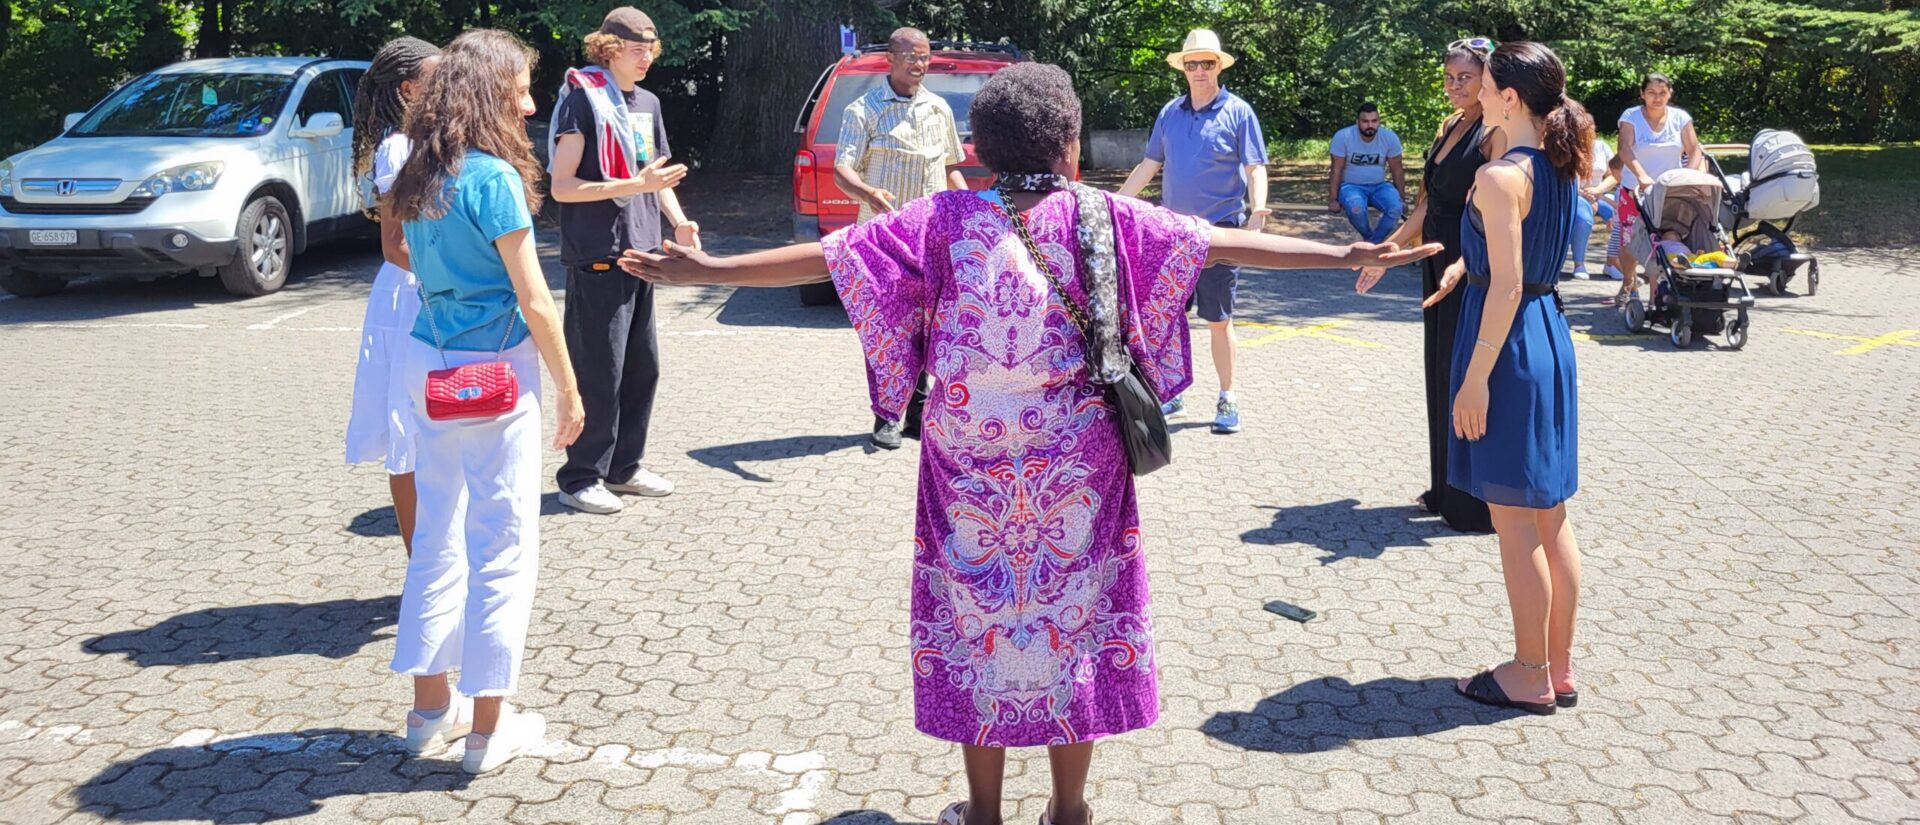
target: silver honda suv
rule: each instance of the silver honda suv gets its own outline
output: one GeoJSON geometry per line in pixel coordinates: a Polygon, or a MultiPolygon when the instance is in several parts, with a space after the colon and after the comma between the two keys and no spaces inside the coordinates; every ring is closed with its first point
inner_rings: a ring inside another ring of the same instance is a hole
{"type": "Polygon", "coordinates": [[[322,239],[367,232],[360,185],[351,172],[352,108],[355,87],[368,64],[363,61],[286,57],[195,60],[171,65],[126,82],[86,113],[68,115],[64,135],[0,162],[0,288],[19,296],[45,296],[61,291],[70,279],[91,275],[127,275],[145,279],[188,272],[219,279],[232,294],[257,297],[284,285],[292,257],[322,239]]]}

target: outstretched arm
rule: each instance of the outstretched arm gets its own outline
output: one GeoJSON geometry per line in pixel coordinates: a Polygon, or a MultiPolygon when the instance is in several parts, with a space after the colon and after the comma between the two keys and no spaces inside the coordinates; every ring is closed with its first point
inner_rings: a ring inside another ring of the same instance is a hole
{"type": "Polygon", "coordinates": [[[1358,243],[1346,246],[1331,245],[1288,236],[1265,234],[1216,226],[1211,232],[1206,265],[1226,263],[1273,269],[1344,268],[1367,266],[1395,266],[1420,260],[1441,251],[1441,244],[1431,244],[1406,250],[1398,250],[1391,245],[1358,243]]]}
{"type": "Polygon", "coordinates": [[[630,250],[624,253],[619,263],[630,274],[656,284],[669,285],[712,285],[746,287],[781,287],[823,282],[828,280],[828,268],[821,245],[816,242],[798,244],[737,256],[717,257],[700,250],[668,242],[662,255],[630,250]]]}

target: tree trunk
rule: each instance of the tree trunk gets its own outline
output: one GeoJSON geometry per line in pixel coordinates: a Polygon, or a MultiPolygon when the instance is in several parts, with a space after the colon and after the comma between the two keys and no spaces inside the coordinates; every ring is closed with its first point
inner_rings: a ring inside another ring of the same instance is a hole
{"type": "Polygon", "coordinates": [[[710,168],[741,170],[775,174],[788,170],[797,140],[792,131],[793,122],[820,72],[839,58],[837,23],[812,18],[801,3],[772,3],[725,39],[723,90],[709,147],[710,168]]]}
{"type": "Polygon", "coordinates": [[[194,55],[201,58],[230,56],[231,46],[227,25],[231,16],[230,7],[225,0],[200,0],[199,9],[199,24],[194,55]],[[229,14],[222,16],[222,8],[226,6],[229,14]]]}

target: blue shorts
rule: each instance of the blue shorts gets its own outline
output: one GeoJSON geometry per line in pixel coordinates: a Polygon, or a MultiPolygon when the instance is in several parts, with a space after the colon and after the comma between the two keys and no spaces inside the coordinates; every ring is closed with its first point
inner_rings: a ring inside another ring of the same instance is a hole
{"type": "MultiPolygon", "coordinates": [[[[1233,317],[1239,271],[1238,267],[1226,264],[1218,264],[1207,268],[1200,273],[1192,303],[1198,314],[1203,320],[1214,323],[1228,321],[1233,317]]],[[[1241,228],[1245,222],[1244,216],[1216,222],[1215,226],[1226,228],[1241,228]]]]}
{"type": "Polygon", "coordinates": [[[1238,268],[1227,264],[1220,264],[1205,268],[1199,276],[1194,298],[1195,309],[1202,319],[1211,322],[1223,322],[1232,318],[1237,290],[1238,268]]]}

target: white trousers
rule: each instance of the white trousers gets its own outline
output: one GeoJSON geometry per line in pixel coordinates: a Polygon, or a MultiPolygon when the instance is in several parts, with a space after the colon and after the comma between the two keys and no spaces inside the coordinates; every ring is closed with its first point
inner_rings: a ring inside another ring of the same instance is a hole
{"type": "MultiPolygon", "coordinates": [[[[504,353],[518,377],[520,396],[515,410],[497,418],[434,421],[427,418],[424,389],[427,372],[442,367],[441,354],[430,345],[408,337],[405,359],[408,389],[413,394],[417,428],[415,483],[418,501],[412,553],[403,587],[392,670],[409,676],[431,676],[459,668],[458,691],[467,696],[506,696],[516,690],[537,579],[541,474],[540,374],[536,349],[530,339],[504,353]]],[[[445,357],[452,366],[495,359],[494,353],[449,351],[445,357]]]]}

